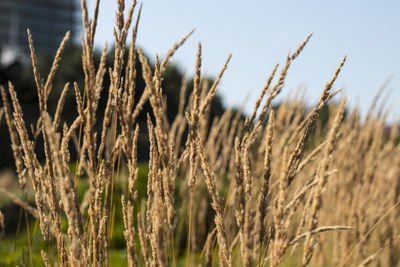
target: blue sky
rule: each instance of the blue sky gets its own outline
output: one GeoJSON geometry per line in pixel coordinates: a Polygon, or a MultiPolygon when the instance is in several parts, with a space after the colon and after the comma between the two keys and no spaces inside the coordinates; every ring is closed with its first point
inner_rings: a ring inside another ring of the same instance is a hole
{"type": "MultiPolygon", "coordinates": [[[[289,51],[294,51],[310,32],[314,32],[312,39],[300,56],[292,65],[281,98],[301,86],[307,88],[306,93],[310,105],[316,102],[323,88],[344,55],[349,57],[334,88],[343,88],[351,106],[359,105],[364,113],[380,85],[392,74],[394,75],[387,92],[390,92],[388,104],[391,108],[391,121],[400,117],[400,106],[397,102],[400,98],[400,1],[372,1],[367,0],[335,1],[318,1],[314,0],[294,1],[283,0],[277,1],[241,1],[231,0],[205,1],[172,0],[168,1],[154,0],[145,0],[143,4],[143,8],[138,37],[138,43],[151,58],[157,53],[162,57],[172,45],[193,28],[197,27],[195,33],[176,54],[173,61],[189,74],[193,75],[197,43],[201,41],[203,48],[203,72],[211,76],[216,76],[230,52],[234,55],[221,83],[220,92],[226,105],[240,105],[245,97],[249,94],[249,99],[246,110],[250,111],[271,70],[276,63],[284,64],[285,58],[289,51]]],[[[100,6],[100,20],[96,37],[96,44],[99,48],[107,41],[113,42],[112,33],[117,0],[102,0],[100,6]]],[[[93,8],[95,0],[88,0],[89,7],[93,8]]]]}

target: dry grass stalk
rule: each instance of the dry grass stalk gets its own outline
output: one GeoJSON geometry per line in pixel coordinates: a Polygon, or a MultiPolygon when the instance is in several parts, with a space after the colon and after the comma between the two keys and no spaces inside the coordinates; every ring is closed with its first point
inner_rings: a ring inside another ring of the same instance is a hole
{"type": "MultiPolygon", "coordinates": [[[[310,235],[314,235],[323,232],[328,231],[347,230],[353,230],[354,228],[355,227],[341,226],[325,226],[312,230],[310,233],[310,235]]],[[[309,233],[308,232],[299,235],[289,242],[289,245],[292,245],[298,242],[299,242],[307,237],[309,233]]]]}
{"type": "Polygon", "coordinates": [[[214,239],[213,239],[216,232],[216,228],[215,228],[207,235],[207,239],[206,241],[203,249],[202,254],[204,254],[206,261],[205,266],[210,267],[212,266],[213,246],[214,239]]]}
{"type": "Polygon", "coordinates": [[[34,152],[33,145],[29,139],[26,127],[23,118],[22,110],[17,98],[16,93],[11,83],[9,83],[9,90],[11,97],[14,110],[14,114],[13,114],[15,126],[17,130],[20,140],[24,155],[23,158],[25,167],[28,171],[28,173],[33,182],[34,189],[36,194],[35,197],[36,204],[40,220],[40,227],[45,240],[49,240],[49,235],[48,226],[49,224],[47,214],[46,202],[44,198],[44,192],[43,185],[44,175],[41,167],[38,161],[34,152]]]}
{"type": "Polygon", "coordinates": [[[270,87],[271,84],[274,77],[279,64],[276,64],[274,68],[269,76],[259,97],[257,100],[252,113],[249,120],[247,121],[245,126],[247,130],[251,127],[254,121],[257,112],[262,100],[270,87]]]}
{"type": "Polygon", "coordinates": [[[190,115],[187,115],[187,118],[189,126],[189,134],[190,156],[190,161],[189,159],[190,167],[190,171],[188,184],[191,192],[193,192],[196,182],[197,158],[197,150],[196,146],[198,139],[199,125],[200,103],[200,97],[201,89],[200,91],[201,68],[201,45],[199,42],[198,47],[198,51],[196,59],[195,75],[194,79],[193,100],[192,109],[190,115]]]}
{"type": "MultiPolygon", "coordinates": [[[[60,178],[59,183],[62,203],[69,223],[68,232],[69,238],[72,243],[70,250],[71,260],[74,265],[79,266],[83,266],[88,263],[87,252],[86,253],[85,243],[87,239],[85,235],[82,215],[80,212],[78,200],[74,188],[73,180],[71,178],[68,171],[64,167],[64,162],[60,150],[60,138],[59,134],[55,133],[49,116],[45,113],[42,117],[44,118],[43,125],[44,125],[45,133],[49,140],[50,149],[52,152],[52,158],[54,161],[54,167],[58,177],[60,178]]],[[[97,259],[99,263],[101,259],[97,259]]]]}
{"type": "Polygon", "coordinates": [[[145,227],[145,207],[144,202],[143,200],[141,207],[142,207],[140,212],[138,215],[138,232],[140,243],[140,249],[145,262],[146,267],[152,266],[151,265],[151,261],[150,256],[148,250],[148,235],[147,231],[145,227]]]}
{"type": "Polygon", "coordinates": [[[11,143],[11,147],[13,151],[13,154],[15,162],[16,170],[17,172],[19,185],[23,192],[24,190],[25,192],[26,180],[24,173],[24,167],[22,147],[21,147],[17,131],[13,121],[12,116],[11,109],[9,103],[4,87],[0,86],[1,93],[6,121],[10,136],[11,143]]]}
{"type": "MultiPolygon", "coordinates": [[[[206,267],[212,265],[214,252],[219,254],[219,264],[251,266],[255,264],[277,266],[285,262],[289,246],[295,258],[298,245],[304,240],[303,265],[340,264],[370,263],[373,259],[386,266],[398,266],[398,247],[385,245],[396,240],[400,184],[398,180],[400,169],[398,129],[385,130],[386,113],[383,100],[376,111],[381,90],[373,102],[365,122],[356,109],[345,115],[345,102],[329,104],[326,124],[318,119],[325,106],[341,90],[333,91],[332,87],[344,63],[344,58],[325,87],[316,106],[307,112],[304,93],[297,93],[283,101],[279,108],[272,110],[272,102],[282,90],[291,65],[305,47],[311,35],[293,53],[288,55],[276,83],[272,84],[278,65],[272,70],[248,120],[242,121],[243,106],[237,111],[228,108],[220,117],[211,120],[211,103],[231,56],[227,60],[210,88],[201,75],[201,44],[197,52],[193,90],[186,104],[187,79],[182,78],[177,117],[170,123],[167,118],[168,109],[162,86],[163,77],[172,56],[193,32],[186,35],[170,49],[161,63],[156,55],[154,68],[136,45],[141,6],[134,21],[135,0],[125,14],[125,1],[119,0],[116,17],[114,61],[111,69],[106,68],[107,44],[103,50],[98,67],[94,63],[94,40],[98,19],[100,0],[96,1],[93,18],[90,19],[86,1],[82,0],[82,21],[84,26],[82,60],[85,81],[81,89],[74,83],[78,115],[70,125],[64,123],[61,133],[62,111],[69,84],[62,90],[54,117],[47,113],[47,101],[68,36],[68,32],[55,55],[51,70],[44,83],[40,77],[32,36],[28,33],[33,69],[39,100],[40,118],[31,126],[32,136],[28,133],[14,87],[9,83],[12,107],[5,91],[1,88],[4,115],[9,130],[20,187],[26,189],[26,176],[31,178],[35,195],[35,207],[4,190],[0,190],[39,219],[41,231],[45,240],[57,240],[57,266],[108,266],[113,246],[111,240],[116,200],[119,196],[117,179],[124,178],[126,182],[121,199],[128,265],[167,266],[185,255],[189,265],[197,260],[189,251],[198,252],[203,246],[206,267]],[[136,184],[139,179],[138,149],[139,131],[137,121],[141,111],[149,99],[154,121],[147,119],[150,147],[149,172],[147,176],[147,198],[143,199],[136,223],[134,218],[138,199],[136,184]],[[76,186],[81,182],[70,174],[70,139],[75,141],[78,153],[77,170],[85,170],[89,185],[82,204],[78,202],[76,186]],[[111,79],[105,113],[97,119],[99,100],[106,75],[111,79]],[[140,62],[146,87],[136,103],[136,60],[140,62]],[[36,141],[43,137],[44,167],[40,164],[35,149],[36,141]],[[67,234],[61,230],[61,217],[65,215],[68,221],[67,234]],[[132,23],[132,37],[126,59],[127,38],[132,23]],[[189,254],[185,254],[180,244],[187,242],[189,254]],[[192,214],[193,202],[200,211],[192,214]],[[99,133],[94,126],[99,123],[103,125],[99,133]],[[323,231],[333,231],[334,235],[323,235],[323,231]],[[203,223],[214,217],[214,224],[203,223]],[[174,193],[178,188],[180,197],[175,198],[174,193]],[[77,138],[78,127],[84,132],[77,138]],[[134,245],[137,236],[141,246],[134,245]],[[189,234],[185,225],[189,220],[189,234]],[[222,196],[227,200],[223,207],[222,196]]],[[[52,265],[55,258],[50,249],[42,258],[46,266],[52,265]]]]}
{"type": "Polygon", "coordinates": [[[173,47],[167,52],[167,54],[162,62],[160,66],[160,73],[163,74],[172,57],[179,48],[180,47],[184,44],[187,39],[192,35],[195,30],[195,28],[193,28],[190,32],[183,37],[179,42],[175,43],[173,47]]]}
{"type": "Polygon", "coordinates": [[[226,231],[223,219],[223,211],[221,205],[221,201],[219,196],[217,192],[215,181],[215,173],[213,172],[206,156],[200,140],[198,140],[197,144],[197,148],[201,161],[201,166],[203,170],[205,177],[205,181],[210,195],[212,199],[212,206],[216,214],[214,218],[216,226],[218,237],[218,243],[221,251],[224,257],[219,259],[221,263],[225,261],[229,265],[227,266],[232,266],[231,256],[231,252],[229,251],[229,247],[226,235],[226,231]]]}
{"type": "MultiPolygon", "coordinates": [[[[270,107],[272,101],[281,91],[284,85],[284,84],[288,70],[291,65],[292,61],[296,59],[310,39],[312,35],[312,34],[313,33],[309,34],[305,41],[302,42],[296,50],[294,54],[292,56],[288,55],[286,61],[285,66],[282,68],[281,73],[277,82],[271,89],[269,94],[256,122],[256,127],[263,121],[270,107]]],[[[250,127],[251,125],[247,126],[250,127]]]]}
{"type": "Polygon", "coordinates": [[[45,101],[47,101],[47,99],[51,91],[54,78],[60,63],[61,57],[62,54],[70,37],[70,32],[68,31],[60,44],[53,61],[53,63],[48,76],[44,85],[44,89],[45,101]]]}
{"type": "Polygon", "coordinates": [[[4,219],[4,215],[0,210],[0,226],[2,233],[4,233],[5,225],[4,219]]]}
{"type": "Polygon", "coordinates": [[[66,94],[67,94],[69,87],[69,83],[65,83],[64,87],[59,98],[55,114],[54,116],[53,127],[57,132],[59,125],[59,122],[60,124],[62,110],[64,106],[66,94]]]}
{"type": "Polygon", "coordinates": [[[198,45],[198,50],[196,58],[195,74],[194,79],[193,100],[190,113],[186,113],[186,117],[188,122],[189,128],[189,134],[188,138],[189,146],[189,176],[188,180],[189,192],[189,215],[188,232],[187,259],[187,265],[189,265],[190,257],[191,234],[192,228],[192,205],[194,190],[196,184],[198,164],[198,157],[197,144],[199,140],[200,122],[200,104],[201,90],[200,86],[201,76],[201,42],[198,45]]]}
{"type": "MultiPolygon", "coordinates": [[[[311,209],[308,215],[308,230],[310,233],[316,228],[318,221],[318,210],[320,209],[322,200],[321,196],[324,188],[326,184],[328,175],[327,173],[330,163],[331,154],[333,153],[336,137],[340,127],[345,109],[346,98],[343,98],[340,104],[339,109],[335,118],[333,126],[329,134],[327,144],[323,158],[317,174],[318,183],[316,188],[314,190],[314,194],[311,209]]],[[[311,259],[313,251],[311,241],[311,234],[308,234],[305,241],[303,259],[303,265],[308,265],[311,259]]]]}
{"type": "Polygon", "coordinates": [[[232,54],[230,54],[227,59],[225,63],[219,73],[217,77],[211,87],[209,91],[200,108],[200,113],[203,114],[204,114],[206,110],[209,106],[210,105],[212,100],[216,94],[218,87],[218,85],[227,67],[232,56],[232,54]]]}
{"type": "Polygon", "coordinates": [[[38,219],[39,217],[37,209],[29,205],[30,204],[22,200],[17,196],[14,194],[3,188],[0,188],[0,192],[4,195],[11,199],[14,203],[22,207],[30,213],[34,218],[38,219]]]}
{"type": "Polygon", "coordinates": [[[136,266],[137,262],[136,263],[135,242],[135,238],[134,240],[135,235],[133,219],[133,207],[130,201],[126,202],[124,194],[123,196],[122,194],[121,199],[122,207],[124,223],[125,228],[124,232],[124,236],[126,241],[127,247],[127,254],[128,266],[136,266]]]}
{"type": "Polygon", "coordinates": [[[45,252],[42,250],[41,249],[41,254],[45,265],[46,267],[50,267],[51,266],[45,252]]]}
{"type": "Polygon", "coordinates": [[[265,218],[267,213],[268,201],[268,197],[270,189],[271,168],[272,146],[272,140],[274,132],[274,120],[275,118],[274,111],[271,111],[269,117],[266,138],[265,152],[264,165],[264,172],[261,190],[259,194],[259,200],[257,212],[258,220],[256,223],[256,238],[255,243],[262,247],[266,235],[265,226],[264,221],[265,223],[265,218]]]}
{"type": "Polygon", "coordinates": [[[135,185],[137,180],[138,171],[137,166],[137,142],[139,131],[139,129],[137,125],[133,138],[133,141],[125,144],[125,153],[128,160],[129,175],[128,180],[128,198],[127,202],[124,195],[121,196],[121,200],[123,213],[124,226],[125,226],[124,234],[126,241],[127,245],[128,263],[129,266],[136,266],[137,262],[136,258],[135,245],[135,229],[133,219],[134,208],[134,204],[137,198],[137,193],[135,189],[135,185]]]}

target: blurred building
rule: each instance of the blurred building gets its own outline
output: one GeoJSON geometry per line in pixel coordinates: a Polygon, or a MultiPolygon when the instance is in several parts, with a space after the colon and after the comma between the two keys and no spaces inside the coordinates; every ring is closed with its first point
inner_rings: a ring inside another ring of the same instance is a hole
{"type": "Polygon", "coordinates": [[[33,37],[36,53],[55,53],[62,39],[67,31],[71,29],[72,37],[76,27],[76,23],[77,17],[76,13],[77,7],[77,0],[0,0],[0,65],[5,66],[17,60],[22,61],[29,59],[29,50],[26,30],[29,28],[33,37]]]}

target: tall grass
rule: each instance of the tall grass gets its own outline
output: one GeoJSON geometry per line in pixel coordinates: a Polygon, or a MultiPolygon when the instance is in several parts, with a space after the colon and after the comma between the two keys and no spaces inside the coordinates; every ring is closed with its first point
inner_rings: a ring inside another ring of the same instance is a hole
{"type": "MultiPolygon", "coordinates": [[[[34,206],[8,192],[12,199],[38,220],[43,239],[58,249],[40,251],[45,266],[101,266],[110,264],[116,208],[122,207],[127,266],[165,266],[186,265],[269,266],[290,265],[337,266],[377,264],[393,267],[400,263],[397,241],[399,236],[400,152],[397,127],[385,128],[386,113],[380,110],[374,116],[375,103],[364,121],[357,110],[346,110],[346,97],[336,104],[329,100],[339,92],[332,89],[347,57],[341,60],[323,89],[318,103],[309,110],[301,94],[285,99],[278,108],[272,109],[272,102],[283,89],[289,68],[310,40],[311,34],[299,46],[293,54],[289,54],[278,74],[278,64],[272,71],[249,118],[242,120],[241,111],[226,110],[222,116],[210,122],[211,101],[217,92],[219,82],[229,65],[230,55],[211,87],[201,75],[202,57],[201,43],[198,45],[193,90],[186,103],[186,81],[182,82],[178,113],[174,121],[168,121],[162,85],[164,73],[174,53],[194,31],[187,35],[170,50],[162,61],[157,56],[153,67],[135,43],[141,9],[132,28],[137,1],[132,3],[124,17],[125,2],[119,0],[116,14],[114,64],[110,70],[105,69],[106,46],[98,67],[94,64],[93,53],[99,1],[90,20],[86,2],[82,0],[82,19],[84,27],[82,42],[82,59],[85,82],[82,88],[74,83],[78,116],[72,124],[60,126],[65,95],[70,86],[65,85],[55,114],[48,114],[47,101],[69,33],[65,36],[56,55],[49,75],[44,79],[39,72],[32,37],[27,30],[41,115],[32,134],[28,129],[13,84],[8,85],[9,99],[5,88],[1,87],[4,113],[10,134],[20,189],[26,193],[27,178],[32,182],[35,195],[34,206]],[[138,197],[138,181],[137,145],[140,132],[147,133],[150,144],[147,181],[147,192],[143,198],[138,197]],[[138,59],[141,64],[145,89],[139,101],[135,103],[135,63],[138,59]],[[148,114],[147,129],[138,128],[137,117],[147,100],[151,105],[153,114],[148,114]],[[38,161],[32,135],[43,137],[44,164],[38,161]],[[107,105],[103,116],[96,116],[101,90],[108,90],[107,105]],[[75,172],[70,172],[70,150],[75,136],[78,158],[75,172]],[[81,179],[87,179],[89,186],[84,199],[79,202],[77,185],[81,179]],[[323,109],[330,110],[327,125],[321,125],[319,116],[323,109]],[[111,82],[109,88],[103,88],[103,79],[107,74],[111,82]],[[102,122],[101,132],[95,129],[96,120],[102,122]],[[124,50],[129,48],[129,55],[124,65],[124,50]],[[63,218],[67,219],[67,228],[62,227],[63,218]],[[131,30],[132,38],[128,43],[128,34],[131,30]]],[[[4,217],[0,212],[0,227],[4,217]]]]}

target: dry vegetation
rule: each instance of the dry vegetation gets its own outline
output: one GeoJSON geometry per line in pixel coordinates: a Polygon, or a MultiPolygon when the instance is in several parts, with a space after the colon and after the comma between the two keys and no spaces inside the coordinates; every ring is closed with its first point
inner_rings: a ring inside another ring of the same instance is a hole
{"type": "Polygon", "coordinates": [[[16,93],[11,82],[8,86],[10,103],[5,88],[1,88],[5,118],[9,128],[20,187],[25,197],[27,178],[33,183],[35,202],[33,206],[9,193],[10,197],[38,220],[44,240],[56,243],[57,253],[41,250],[45,266],[101,266],[109,264],[110,242],[113,220],[113,197],[115,183],[123,183],[122,205],[127,265],[163,266],[186,265],[270,266],[287,265],[340,266],[377,264],[394,267],[400,263],[398,246],[399,224],[400,163],[397,126],[388,132],[385,127],[385,114],[374,115],[376,101],[365,120],[361,120],[357,110],[345,111],[346,98],[342,98],[340,103],[327,103],[338,92],[331,89],[346,59],[342,60],[327,83],[316,106],[307,110],[303,97],[299,94],[282,102],[278,109],[272,110],[271,102],[283,89],[288,70],[310,39],[311,35],[288,57],[279,71],[278,64],[272,71],[249,118],[242,120],[240,110],[236,113],[229,109],[219,118],[209,121],[210,104],[217,91],[219,82],[229,62],[228,58],[214,84],[210,86],[201,77],[202,51],[199,43],[195,69],[194,86],[189,101],[185,102],[185,85],[181,89],[179,111],[174,121],[167,121],[162,86],[163,74],[172,56],[191,33],[174,46],[161,62],[158,57],[152,67],[140,49],[134,48],[138,22],[131,27],[136,2],[124,17],[124,1],[120,0],[116,19],[114,68],[105,70],[106,47],[99,67],[93,64],[93,46],[98,10],[96,6],[93,18],[89,19],[86,3],[82,0],[84,30],[82,56],[85,78],[84,89],[74,85],[79,115],[71,125],[60,125],[64,96],[70,85],[65,86],[56,113],[52,115],[47,112],[47,101],[68,34],[60,46],[49,76],[43,80],[38,72],[33,42],[28,30],[29,41],[41,113],[33,133],[25,124],[16,93]],[[137,146],[139,132],[147,132],[150,144],[149,172],[147,178],[147,196],[140,201],[137,196],[136,184],[138,179],[137,146]],[[134,103],[135,85],[135,63],[141,61],[146,88],[138,103],[134,103]],[[154,114],[148,116],[147,129],[139,129],[136,120],[141,108],[149,100],[154,114]],[[76,171],[70,172],[70,150],[73,136],[78,140],[79,162],[76,171]],[[34,141],[38,135],[43,136],[46,161],[42,164],[37,159],[34,141]],[[95,117],[101,90],[108,90],[108,101],[104,116],[95,117]],[[81,179],[89,179],[89,188],[81,204],[78,199],[75,185],[81,179]],[[330,115],[326,126],[322,126],[319,119],[320,110],[327,106],[330,115]],[[126,69],[122,69],[129,28],[132,32],[126,69]],[[110,88],[102,88],[104,75],[109,75],[111,82],[110,88]],[[102,132],[96,132],[93,127],[97,119],[103,122],[102,132]],[[61,222],[66,216],[68,223],[67,231],[62,231],[61,222]]]}

